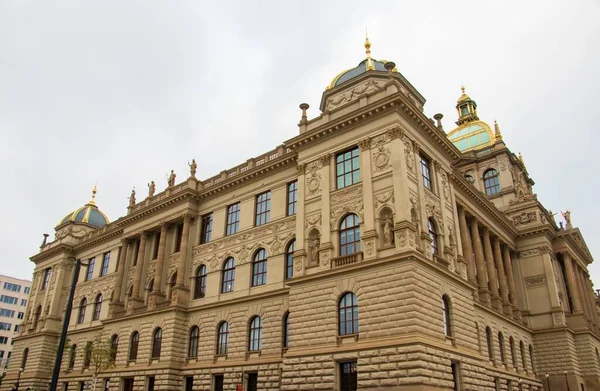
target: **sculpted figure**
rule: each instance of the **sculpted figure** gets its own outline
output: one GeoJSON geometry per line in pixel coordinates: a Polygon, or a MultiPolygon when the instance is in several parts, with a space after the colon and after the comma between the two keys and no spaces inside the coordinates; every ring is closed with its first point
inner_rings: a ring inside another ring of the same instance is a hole
{"type": "Polygon", "coordinates": [[[309,247],[310,260],[310,264],[314,265],[318,265],[319,261],[319,257],[318,250],[319,252],[320,240],[318,235],[310,240],[309,247]]]}
{"type": "Polygon", "coordinates": [[[175,175],[174,170],[171,170],[171,172],[169,176],[168,177],[168,187],[173,187],[175,183],[176,173],[175,175]]]}
{"type": "Polygon", "coordinates": [[[571,212],[568,210],[564,212],[561,212],[562,215],[565,220],[566,229],[568,229],[572,228],[571,216],[571,212]]]}
{"type": "Polygon", "coordinates": [[[135,190],[135,186],[132,190],[131,194],[129,198],[129,206],[131,207],[135,206],[136,202],[136,196],[135,198],[136,193],[135,190]]]}
{"type": "Polygon", "coordinates": [[[154,181],[150,181],[152,182],[148,183],[148,187],[149,191],[148,192],[148,196],[149,198],[154,196],[155,192],[155,183],[154,181]]]}
{"type": "Polygon", "coordinates": [[[190,168],[190,176],[194,178],[195,178],[196,173],[197,169],[197,164],[195,160],[196,159],[193,159],[191,165],[189,162],[188,165],[190,168]]]}
{"type": "Polygon", "coordinates": [[[391,217],[387,217],[384,223],[384,243],[387,247],[394,244],[394,239],[393,228],[392,219],[391,217]]]}

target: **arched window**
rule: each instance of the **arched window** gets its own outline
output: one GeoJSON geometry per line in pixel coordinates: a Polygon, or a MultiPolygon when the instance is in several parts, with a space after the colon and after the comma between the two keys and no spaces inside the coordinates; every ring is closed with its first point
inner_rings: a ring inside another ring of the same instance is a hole
{"type": "Polygon", "coordinates": [[[87,299],[85,298],[83,298],[80,303],[79,310],[78,318],[77,322],[78,324],[82,324],[83,323],[85,319],[85,315],[87,304],[87,299]]]}
{"type": "Polygon", "coordinates": [[[190,331],[188,350],[188,357],[193,358],[197,357],[198,355],[199,337],[199,327],[197,326],[193,326],[190,331]]]}
{"type": "Polygon", "coordinates": [[[196,270],[195,276],[194,293],[193,299],[197,299],[205,297],[206,288],[207,274],[207,269],[205,265],[200,265],[196,270]]]}
{"type": "Polygon", "coordinates": [[[262,348],[262,319],[258,316],[252,317],[249,327],[249,340],[248,351],[260,351],[262,348]]]}
{"type": "Polygon", "coordinates": [[[358,216],[354,214],[348,214],[342,221],[340,227],[340,235],[339,239],[340,243],[340,256],[350,255],[360,251],[360,224],[358,216]]]}
{"type": "Polygon", "coordinates": [[[296,242],[294,238],[288,245],[286,249],[285,256],[286,265],[285,274],[285,279],[289,279],[293,277],[293,254],[296,248],[296,242]]]}
{"type": "Polygon", "coordinates": [[[88,369],[91,363],[92,354],[93,344],[90,340],[86,344],[84,355],[84,360],[83,367],[88,369]]]}
{"type": "Polygon", "coordinates": [[[169,285],[168,293],[167,297],[171,297],[172,293],[177,281],[177,272],[175,272],[171,277],[171,278],[168,285],[169,285]]]}
{"type": "Polygon", "coordinates": [[[99,320],[102,307],[102,301],[103,299],[102,294],[98,294],[95,301],[94,305],[93,320],[99,320]]]}
{"type": "Polygon", "coordinates": [[[534,350],[533,345],[530,344],[529,346],[529,350],[531,365],[532,371],[535,375],[536,371],[534,354],[534,350]]]}
{"type": "Polygon", "coordinates": [[[450,313],[450,303],[449,299],[447,295],[443,295],[442,298],[443,323],[445,336],[450,337],[452,336],[452,331],[450,313]]]}
{"type": "Polygon", "coordinates": [[[161,354],[162,338],[162,329],[160,328],[156,328],[153,334],[152,351],[151,358],[154,359],[159,359],[161,354]]]}
{"type": "Polygon", "coordinates": [[[225,262],[223,265],[222,276],[222,286],[221,293],[232,292],[234,288],[235,272],[235,260],[230,257],[225,262]]]}
{"type": "Polygon", "coordinates": [[[516,357],[515,347],[514,338],[511,336],[509,339],[509,345],[512,363],[512,365],[516,368],[518,367],[516,357]]]}
{"type": "Polygon", "coordinates": [[[339,303],[339,335],[343,335],[358,334],[359,330],[358,315],[358,300],[355,294],[349,292],[343,295],[339,303]]]}
{"type": "Polygon", "coordinates": [[[500,192],[500,187],[499,183],[498,172],[494,169],[490,169],[485,172],[483,177],[484,179],[484,184],[486,195],[490,196],[500,192]]]}
{"type": "Polygon", "coordinates": [[[261,248],[256,253],[252,265],[252,286],[266,285],[267,267],[267,254],[266,250],[261,248]]]}
{"type": "Polygon", "coordinates": [[[486,327],[486,339],[487,343],[488,355],[490,361],[493,361],[494,357],[493,344],[493,339],[492,332],[490,328],[491,327],[486,327]]]}
{"type": "Polygon", "coordinates": [[[114,334],[111,339],[111,343],[110,358],[112,362],[116,361],[117,354],[118,350],[118,346],[119,338],[117,334],[114,334]]]}
{"type": "Polygon", "coordinates": [[[505,351],[504,342],[504,338],[502,332],[499,332],[498,335],[498,339],[500,355],[500,360],[502,363],[506,363],[505,351]]]}
{"type": "Polygon", "coordinates": [[[70,352],[68,369],[73,369],[75,365],[76,353],[77,345],[75,344],[74,343],[71,347],[70,352]]]}
{"type": "Polygon", "coordinates": [[[136,331],[134,331],[131,336],[131,339],[129,353],[129,360],[134,362],[137,358],[139,343],[139,333],[136,331]]]}
{"type": "Polygon", "coordinates": [[[42,306],[40,305],[38,305],[34,314],[34,318],[33,323],[34,329],[37,329],[38,324],[40,319],[42,310],[42,306]]]}
{"type": "Polygon", "coordinates": [[[286,312],[283,318],[283,348],[288,348],[289,344],[289,312],[286,312]]]}
{"type": "Polygon", "coordinates": [[[26,367],[28,357],[29,349],[27,348],[26,347],[23,351],[21,365],[20,369],[21,367],[23,370],[27,368],[26,367]]]}
{"type": "Polygon", "coordinates": [[[520,341],[520,352],[522,364],[522,367],[524,371],[527,371],[525,349],[523,341],[520,341]]]}
{"type": "Polygon", "coordinates": [[[228,324],[226,321],[222,321],[224,322],[221,322],[218,328],[217,349],[217,354],[219,355],[223,355],[227,354],[228,344],[228,335],[229,333],[228,328],[228,324]]]}
{"type": "Polygon", "coordinates": [[[432,254],[437,255],[439,255],[438,246],[438,236],[437,231],[435,227],[435,224],[432,218],[428,218],[428,228],[429,236],[431,240],[431,250],[432,254]]]}

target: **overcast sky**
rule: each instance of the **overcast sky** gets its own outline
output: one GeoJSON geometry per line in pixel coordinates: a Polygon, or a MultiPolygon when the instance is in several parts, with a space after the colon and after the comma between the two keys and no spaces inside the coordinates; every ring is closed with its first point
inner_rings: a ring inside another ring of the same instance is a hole
{"type": "MultiPolygon", "coordinates": [[[[317,116],[322,90],[339,71],[357,65],[364,57],[363,39],[368,26],[373,57],[394,61],[399,71],[426,97],[425,114],[443,113],[445,130],[452,130],[456,116],[455,106],[462,83],[478,105],[479,117],[491,124],[497,118],[509,149],[522,152],[541,202],[552,211],[571,209],[573,223],[580,228],[594,256],[600,257],[600,207],[598,203],[600,96],[600,13],[598,1],[420,1],[220,1],[51,1],[0,0],[0,212],[3,220],[0,229],[0,273],[30,279],[34,264],[28,259],[38,251],[45,232],[54,237],[54,227],[64,215],[89,201],[94,183],[98,184],[97,204],[113,221],[125,214],[131,187],[138,188],[138,200],[144,198],[149,180],[155,180],[159,191],[165,189],[167,172],[174,168],[179,180],[188,176],[187,160],[197,159],[199,178],[207,178],[273,148],[297,134],[301,101],[310,103],[309,117],[317,116]]],[[[600,287],[600,259],[590,269],[594,282],[600,287]]]]}

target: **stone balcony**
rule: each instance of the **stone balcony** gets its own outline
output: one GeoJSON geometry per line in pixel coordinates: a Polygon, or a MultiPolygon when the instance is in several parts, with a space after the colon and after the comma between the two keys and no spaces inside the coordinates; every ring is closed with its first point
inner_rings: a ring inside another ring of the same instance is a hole
{"type": "Polygon", "coordinates": [[[349,265],[361,262],[363,261],[363,254],[362,252],[358,252],[353,254],[339,257],[333,258],[331,262],[331,269],[343,267],[349,265]]]}

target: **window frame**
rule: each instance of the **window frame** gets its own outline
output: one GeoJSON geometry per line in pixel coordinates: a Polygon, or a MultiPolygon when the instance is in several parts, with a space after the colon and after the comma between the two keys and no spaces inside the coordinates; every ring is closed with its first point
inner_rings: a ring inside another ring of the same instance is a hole
{"type": "Polygon", "coordinates": [[[350,148],[336,154],[335,160],[336,168],[335,166],[336,176],[336,189],[342,189],[351,186],[360,182],[360,148],[357,146],[350,148]],[[349,162],[350,167],[347,166],[347,162],[349,162]]]}
{"type": "Polygon", "coordinates": [[[207,269],[206,265],[200,264],[196,270],[194,278],[194,285],[193,300],[197,299],[204,298],[206,293],[207,269]]]}
{"type": "Polygon", "coordinates": [[[504,336],[502,332],[498,332],[498,340],[500,356],[500,361],[504,364],[506,364],[506,354],[504,344],[504,336]]]}
{"type": "Polygon", "coordinates": [[[234,288],[235,278],[235,260],[233,257],[229,257],[223,262],[221,281],[222,279],[221,288],[221,294],[226,293],[233,292],[234,288]],[[231,265],[229,266],[230,261],[231,261],[231,265]]]}
{"type": "Polygon", "coordinates": [[[110,350],[110,354],[109,357],[112,362],[115,362],[117,357],[119,341],[119,335],[117,334],[113,334],[111,338],[110,350]]]}
{"type": "Polygon", "coordinates": [[[238,202],[227,206],[226,229],[225,236],[230,236],[236,234],[239,230],[241,210],[241,206],[240,202],[238,202]]]}
{"type": "Polygon", "coordinates": [[[426,156],[421,153],[419,155],[419,162],[421,170],[422,182],[423,186],[430,191],[433,192],[434,187],[433,185],[431,165],[431,160],[426,156]]]}
{"type": "Polygon", "coordinates": [[[286,350],[289,346],[289,320],[290,312],[288,311],[284,314],[283,320],[282,347],[286,350]]]}
{"type": "Polygon", "coordinates": [[[213,213],[211,212],[206,214],[201,217],[201,227],[200,244],[204,244],[210,242],[212,234],[213,217],[213,213]]]}
{"type": "Polygon", "coordinates": [[[100,277],[106,276],[108,273],[110,263],[110,259],[111,253],[109,250],[108,252],[104,253],[101,265],[100,277]]]}
{"type": "Polygon", "coordinates": [[[484,172],[483,176],[484,188],[486,196],[491,196],[500,193],[501,189],[500,188],[499,178],[499,174],[497,170],[492,167],[484,172]],[[489,175],[487,174],[492,173],[489,175]]]}
{"type": "Polygon", "coordinates": [[[152,336],[151,357],[150,356],[151,360],[153,360],[160,359],[161,355],[162,347],[162,328],[158,327],[154,329],[152,336]]]}
{"type": "Polygon", "coordinates": [[[52,268],[48,268],[44,269],[44,276],[40,290],[45,290],[48,288],[52,272],[52,268]]]}
{"type": "Polygon", "coordinates": [[[257,195],[255,199],[255,227],[261,226],[270,222],[271,200],[271,191],[269,190],[264,192],[257,195]]]}
{"type": "Polygon", "coordinates": [[[248,352],[258,352],[262,350],[262,320],[260,316],[254,316],[250,321],[249,325],[249,329],[248,352]]]}
{"type": "Polygon", "coordinates": [[[130,343],[128,357],[128,361],[135,361],[137,360],[139,345],[139,333],[136,329],[131,335],[130,339],[130,343]]]}
{"type": "Polygon", "coordinates": [[[260,248],[260,249],[256,251],[252,264],[252,276],[251,287],[255,287],[259,286],[266,285],[267,281],[267,266],[268,256],[266,251],[264,248],[260,248]]]}
{"type": "Polygon", "coordinates": [[[490,327],[488,325],[486,328],[486,343],[488,352],[488,356],[489,360],[493,362],[495,357],[493,345],[493,333],[490,327]]]}
{"type": "Polygon", "coordinates": [[[352,361],[345,361],[339,362],[340,384],[340,391],[357,391],[357,360],[352,361]]]}
{"type": "Polygon", "coordinates": [[[93,344],[93,342],[89,341],[86,344],[84,352],[83,368],[85,369],[90,367],[91,363],[93,344]]]}
{"type": "Polygon", "coordinates": [[[287,203],[286,208],[287,216],[297,215],[298,193],[298,181],[296,180],[288,183],[286,187],[287,191],[287,198],[286,196],[287,203]]]}
{"type": "Polygon", "coordinates": [[[351,213],[345,216],[341,221],[339,227],[339,250],[340,256],[352,255],[361,251],[361,232],[360,227],[361,223],[358,215],[351,213]],[[351,241],[347,240],[350,236],[354,239],[351,241]]]}
{"type": "Polygon", "coordinates": [[[177,253],[181,251],[182,240],[183,236],[183,223],[179,223],[175,228],[175,239],[173,245],[173,249],[172,254],[177,253]]]}
{"type": "Polygon", "coordinates": [[[93,279],[93,275],[95,266],[95,257],[89,258],[86,272],[84,279],[84,282],[91,281],[89,280],[93,279]]]}
{"type": "Polygon", "coordinates": [[[199,345],[199,338],[200,336],[199,331],[199,327],[195,324],[190,330],[189,334],[188,349],[188,358],[196,358],[198,357],[199,345]]]}
{"type": "Polygon", "coordinates": [[[427,221],[428,223],[428,233],[431,240],[431,247],[432,255],[434,255],[439,256],[440,254],[439,250],[438,241],[439,238],[437,230],[436,223],[432,217],[429,217],[427,221]]]}
{"type": "Polygon", "coordinates": [[[451,305],[449,297],[446,295],[442,295],[442,305],[443,319],[444,333],[447,338],[452,338],[452,334],[451,315],[451,305]]]}
{"type": "Polygon", "coordinates": [[[83,297],[80,302],[78,315],[77,324],[83,324],[85,320],[86,311],[87,303],[87,298],[83,297]]]}
{"type": "Polygon", "coordinates": [[[76,356],[77,344],[73,344],[70,349],[70,353],[68,365],[68,370],[73,370],[75,366],[76,356]]]}
{"type": "Polygon", "coordinates": [[[218,326],[217,337],[217,344],[216,355],[226,355],[228,350],[229,330],[229,326],[227,321],[221,321],[218,326]]]}
{"type": "Polygon", "coordinates": [[[101,308],[102,309],[103,296],[100,292],[96,297],[96,299],[94,303],[94,308],[92,320],[96,321],[100,319],[101,308]]]}
{"type": "Polygon", "coordinates": [[[293,256],[294,253],[296,248],[296,240],[294,237],[288,244],[286,248],[285,255],[285,279],[288,280],[292,278],[294,273],[293,256]]]}
{"type": "Polygon", "coordinates": [[[359,318],[358,297],[352,292],[347,292],[342,295],[338,302],[338,336],[356,335],[359,334],[359,318]],[[348,321],[348,314],[350,319],[348,321]]]}

